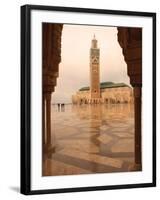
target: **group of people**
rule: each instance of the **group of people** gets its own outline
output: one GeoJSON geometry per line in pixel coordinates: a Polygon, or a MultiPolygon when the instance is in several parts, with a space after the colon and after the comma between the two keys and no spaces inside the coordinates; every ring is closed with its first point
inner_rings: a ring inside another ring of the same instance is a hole
{"type": "Polygon", "coordinates": [[[65,104],[63,103],[59,103],[57,104],[58,106],[58,111],[65,111],[65,104]]]}

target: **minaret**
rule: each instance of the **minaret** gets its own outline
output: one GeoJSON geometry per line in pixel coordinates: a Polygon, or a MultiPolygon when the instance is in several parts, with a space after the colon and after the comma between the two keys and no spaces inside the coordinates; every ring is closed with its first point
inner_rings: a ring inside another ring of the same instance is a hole
{"type": "Polygon", "coordinates": [[[91,103],[100,103],[100,71],[99,67],[100,69],[99,60],[100,54],[100,50],[97,46],[97,41],[95,37],[95,34],[93,39],[92,39],[90,51],[90,93],[91,103]]]}

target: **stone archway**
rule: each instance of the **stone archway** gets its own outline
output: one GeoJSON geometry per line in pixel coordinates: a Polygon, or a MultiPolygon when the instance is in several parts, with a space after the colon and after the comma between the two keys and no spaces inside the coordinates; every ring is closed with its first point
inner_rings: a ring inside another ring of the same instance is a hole
{"type": "Polygon", "coordinates": [[[124,56],[125,61],[127,64],[127,72],[130,79],[130,83],[133,87],[134,93],[134,108],[135,134],[135,164],[132,168],[136,170],[141,170],[142,166],[142,162],[141,153],[142,155],[141,148],[141,98],[142,78],[142,29],[140,28],[128,28],[120,27],[122,28],[118,28],[118,41],[122,49],[122,52],[124,56]]]}
{"type": "MultiPolygon", "coordinates": [[[[141,165],[141,98],[142,76],[142,28],[128,28],[120,27],[122,28],[117,28],[118,32],[117,38],[120,45],[121,46],[125,61],[127,64],[127,72],[130,79],[130,83],[133,87],[134,93],[134,108],[135,118],[134,116],[135,122],[135,164],[132,169],[136,170],[140,170],[142,166],[141,165]]],[[[58,76],[59,66],[61,59],[61,40],[63,24],[59,24],[43,23],[43,106],[42,104],[43,112],[43,150],[52,148],[51,127],[51,93],[53,92],[56,85],[56,81],[58,76]]]]}
{"type": "Polygon", "coordinates": [[[55,88],[59,70],[59,64],[61,60],[61,37],[63,25],[59,24],[43,23],[42,34],[42,53],[43,56],[42,61],[42,70],[43,68],[42,77],[42,85],[43,83],[42,93],[43,97],[42,98],[42,111],[43,109],[42,120],[43,140],[43,151],[45,151],[51,148],[52,148],[51,127],[51,95],[55,88]]]}

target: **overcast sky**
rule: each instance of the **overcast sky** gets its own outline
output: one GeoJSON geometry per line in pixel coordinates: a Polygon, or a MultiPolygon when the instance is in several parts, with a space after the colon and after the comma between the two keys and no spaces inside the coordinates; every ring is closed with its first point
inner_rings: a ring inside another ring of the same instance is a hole
{"type": "Polygon", "coordinates": [[[55,91],[52,95],[52,102],[57,103],[70,103],[72,94],[75,94],[80,88],[85,86],[89,86],[89,64],[90,62],[89,57],[89,53],[91,45],[91,41],[93,38],[94,33],[98,42],[98,46],[100,49],[100,82],[112,81],[115,82],[123,82],[129,84],[129,79],[127,75],[127,67],[122,54],[122,50],[117,40],[117,31],[116,27],[89,26],[79,25],[63,25],[62,37],[61,62],[59,66],[59,76],[57,79],[57,86],[55,87],[55,91]]]}

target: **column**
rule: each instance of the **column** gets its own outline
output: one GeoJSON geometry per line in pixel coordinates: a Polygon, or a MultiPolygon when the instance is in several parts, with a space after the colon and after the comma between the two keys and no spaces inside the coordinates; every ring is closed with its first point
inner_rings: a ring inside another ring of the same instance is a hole
{"type": "Polygon", "coordinates": [[[45,97],[43,93],[42,102],[42,134],[43,146],[43,150],[44,152],[45,142],[45,131],[46,133],[45,124],[45,97]]]}
{"type": "Polygon", "coordinates": [[[130,169],[128,170],[141,170],[142,168],[142,159],[141,138],[141,103],[142,105],[141,98],[142,78],[142,29],[140,28],[130,28],[118,27],[118,41],[120,45],[122,48],[122,52],[124,56],[124,58],[127,64],[127,72],[130,78],[130,82],[133,87],[134,97],[134,118],[135,126],[134,124],[135,140],[135,146],[134,151],[135,157],[134,164],[128,168],[130,169]]]}
{"type": "Polygon", "coordinates": [[[141,170],[142,166],[142,160],[141,156],[142,158],[141,143],[141,86],[135,86],[134,89],[134,107],[135,123],[135,170],[141,170]]]}
{"type": "Polygon", "coordinates": [[[51,147],[51,93],[47,93],[46,96],[46,140],[47,148],[51,147]]]}

